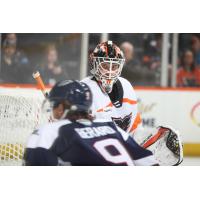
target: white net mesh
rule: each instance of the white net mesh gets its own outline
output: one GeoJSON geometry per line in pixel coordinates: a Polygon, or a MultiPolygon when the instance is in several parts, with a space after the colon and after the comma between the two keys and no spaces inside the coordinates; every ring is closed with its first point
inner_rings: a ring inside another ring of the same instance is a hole
{"type": "Polygon", "coordinates": [[[28,138],[32,131],[40,125],[48,122],[48,116],[44,115],[41,111],[41,106],[44,99],[43,95],[39,90],[35,89],[10,89],[0,88],[0,165],[21,165],[25,146],[28,138]]]}

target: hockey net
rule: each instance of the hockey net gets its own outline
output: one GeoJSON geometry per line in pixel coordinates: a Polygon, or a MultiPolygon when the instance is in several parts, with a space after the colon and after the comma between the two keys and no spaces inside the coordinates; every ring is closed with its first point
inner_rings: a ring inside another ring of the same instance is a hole
{"type": "Polygon", "coordinates": [[[22,165],[22,160],[27,140],[29,136],[33,131],[35,129],[39,126],[43,124],[48,122],[49,116],[42,113],[41,107],[44,97],[40,90],[33,88],[8,88],[0,87],[0,165],[22,165]]]}

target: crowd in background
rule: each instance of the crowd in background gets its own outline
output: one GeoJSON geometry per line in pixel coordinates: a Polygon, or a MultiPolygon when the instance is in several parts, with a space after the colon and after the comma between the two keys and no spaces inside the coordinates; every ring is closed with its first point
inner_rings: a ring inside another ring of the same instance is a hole
{"type": "MultiPolygon", "coordinates": [[[[54,85],[56,81],[67,79],[79,79],[80,63],[81,34],[20,34],[11,33],[7,34],[2,34],[1,49],[0,82],[1,83],[35,83],[31,75],[34,71],[39,70],[44,80],[45,84],[54,85]]],[[[144,86],[160,86],[161,67],[162,34],[122,34],[110,33],[108,38],[122,48],[126,61],[121,75],[129,80],[133,85],[144,86]]],[[[179,49],[177,77],[177,86],[184,87],[196,87],[200,86],[200,34],[179,34],[179,49]]],[[[91,52],[99,42],[101,34],[89,34],[89,52],[91,52]]],[[[171,82],[171,72],[172,66],[170,63],[168,67],[169,75],[169,87],[171,82]]],[[[169,46],[171,52],[171,38],[170,40],[169,46]]],[[[171,64],[171,55],[169,58],[171,64]]]]}
{"type": "Polygon", "coordinates": [[[81,34],[18,34],[11,33],[7,34],[2,34],[1,62],[0,69],[0,83],[35,83],[32,77],[32,73],[37,70],[39,70],[44,80],[45,84],[52,85],[56,82],[60,80],[72,78],[77,79],[79,78],[79,73],[76,72],[79,71],[80,59],[80,44],[81,34]]]}
{"type": "MultiPolygon", "coordinates": [[[[110,34],[112,40],[118,42],[125,55],[126,61],[124,68],[121,75],[127,78],[135,85],[150,86],[160,86],[161,70],[161,62],[162,40],[162,34],[134,34],[134,38],[132,34],[110,34]]],[[[200,87],[200,34],[190,34],[179,34],[179,39],[178,58],[177,62],[178,68],[176,77],[177,87],[200,87]]],[[[170,38],[169,45],[169,59],[168,72],[169,76],[168,85],[171,86],[172,66],[172,60],[171,56],[172,46],[172,38],[170,38]]]]}

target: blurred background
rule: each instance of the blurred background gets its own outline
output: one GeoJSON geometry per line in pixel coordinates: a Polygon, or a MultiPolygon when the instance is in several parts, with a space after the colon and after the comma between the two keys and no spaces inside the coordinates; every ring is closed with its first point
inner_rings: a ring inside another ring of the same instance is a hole
{"type": "Polygon", "coordinates": [[[129,80],[135,89],[138,97],[139,109],[142,115],[143,122],[143,126],[150,129],[165,124],[170,125],[180,130],[183,138],[184,146],[184,152],[186,156],[196,156],[192,165],[200,165],[200,87],[200,33],[100,33],[40,33],[36,34],[8,33],[2,33],[0,36],[0,42],[1,46],[0,53],[0,86],[14,84],[18,87],[22,84],[36,84],[31,75],[34,71],[39,70],[46,85],[53,86],[57,81],[65,79],[82,79],[90,74],[90,69],[88,61],[89,52],[90,54],[99,42],[111,40],[121,48],[124,53],[126,61],[121,76],[129,80]]]}
{"type": "Polygon", "coordinates": [[[57,80],[65,78],[81,79],[90,73],[87,61],[88,55],[100,41],[111,40],[121,47],[125,55],[126,61],[122,74],[122,76],[126,78],[135,86],[187,87],[199,87],[200,85],[200,34],[186,34],[182,33],[178,34],[144,33],[112,33],[106,34],[96,33],[82,34],[78,33],[58,34],[21,34],[9,33],[0,35],[1,47],[0,83],[35,83],[31,76],[32,72],[36,70],[40,70],[46,84],[54,85],[57,80]]]}

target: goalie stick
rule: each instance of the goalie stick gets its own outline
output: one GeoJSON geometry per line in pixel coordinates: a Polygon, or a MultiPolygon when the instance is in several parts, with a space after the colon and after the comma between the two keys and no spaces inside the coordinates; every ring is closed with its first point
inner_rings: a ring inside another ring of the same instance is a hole
{"type": "MultiPolygon", "coordinates": [[[[48,96],[48,92],[47,94],[46,89],[44,83],[40,74],[39,71],[37,71],[32,74],[33,77],[36,81],[37,85],[43,94],[45,98],[46,100],[48,96]]],[[[51,116],[49,118],[49,122],[53,122],[53,120],[51,116]]]]}
{"type": "Polygon", "coordinates": [[[34,79],[35,79],[37,84],[39,88],[42,92],[45,98],[47,98],[48,94],[46,91],[44,83],[39,72],[40,71],[37,71],[32,74],[32,75],[34,79]]]}

